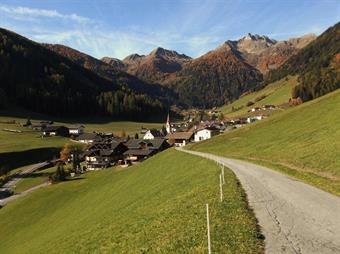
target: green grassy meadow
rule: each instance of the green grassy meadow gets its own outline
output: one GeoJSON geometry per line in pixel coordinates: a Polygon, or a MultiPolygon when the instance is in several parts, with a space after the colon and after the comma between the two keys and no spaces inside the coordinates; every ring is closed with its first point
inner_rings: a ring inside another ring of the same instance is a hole
{"type": "MultiPolygon", "coordinates": [[[[51,118],[43,115],[27,112],[18,116],[16,112],[0,112],[0,167],[4,166],[14,170],[19,167],[40,162],[58,156],[60,150],[66,143],[70,143],[69,138],[59,137],[55,137],[41,138],[41,132],[32,130],[22,126],[26,121],[28,116],[32,116],[32,124],[37,123],[41,120],[55,120],[51,118]],[[23,131],[19,133],[4,131],[4,129],[9,129],[23,131]],[[14,120],[16,123],[7,123],[14,120]]],[[[102,132],[112,132],[119,135],[124,131],[128,135],[134,136],[135,133],[140,133],[141,127],[148,128],[161,128],[163,124],[157,123],[144,123],[124,121],[112,121],[100,118],[91,120],[89,119],[83,119],[86,133],[95,131],[102,132]]],[[[71,122],[66,119],[58,119],[55,123],[55,125],[62,125],[69,126],[75,123],[82,123],[81,121],[77,122],[78,121],[71,122]]]]}
{"type": "Polygon", "coordinates": [[[246,114],[250,108],[257,107],[267,104],[280,105],[288,102],[289,98],[291,98],[291,93],[292,89],[297,83],[297,76],[290,76],[286,79],[283,79],[273,83],[260,90],[241,97],[241,98],[230,104],[225,105],[220,108],[221,112],[227,117],[237,117],[242,116],[246,114]],[[246,104],[250,101],[254,102],[254,105],[247,107],[246,104]],[[263,96],[267,96],[261,100],[256,102],[255,99],[263,96]],[[235,110],[233,112],[233,106],[235,110]]]}
{"type": "Polygon", "coordinates": [[[239,129],[231,131],[207,141],[191,145],[189,149],[200,151],[210,152],[219,155],[249,160],[279,170],[332,193],[340,195],[340,93],[340,89],[332,93],[315,100],[287,110],[259,122],[251,124],[239,129]]]}
{"type": "Polygon", "coordinates": [[[252,211],[248,208],[245,193],[231,171],[226,169],[224,191],[225,200],[220,204],[219,199],[218,175],[220,171],[216,163],[170,149],[155,156],[140,164],[124,169],[116,168],[88,173],[80,176],[78,180],[68,181],[37,190],[9,204],[0,210],[0,222],[1,236],[0,253],[163,253],[207,253],[205,204],[209,202],[210,210],[212,249],[214,253],[263,253],[263,241],[258,229],[256,220],[252,211]]]}

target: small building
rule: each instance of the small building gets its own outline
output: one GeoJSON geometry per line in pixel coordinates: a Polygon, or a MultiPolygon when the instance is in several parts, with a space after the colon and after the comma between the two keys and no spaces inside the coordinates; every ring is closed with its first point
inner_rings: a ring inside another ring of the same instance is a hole
{"type": "Polygon", "coordinates": [[[274,105],[266,104],[268,105],[264,105],[262,106],[263,110],[272,110],[276,108],[276,106],[274,105]]]}
{"type": "Polygon", "coordinates": [[[125,157],[127,161],[129,161],[133,162],[145,159],[155,154],[168,148],[169,148],[169,145],[164,138],[156,138],[151,140],[137,139],[132,139],[125,143],[126,147],[127,145],[128,150],[124,152],[125,157]]]}
{"type": "Polygon", "coordinates": [[[135,162],[146,159],[156,153],[156,151],[155,150],[151,150],[147,149],[146,150],[142,149],[130,149],[125,152],[124,153],[126,160],[131,162],[135,162]]]}
{"type": "Polygon", "coordinates": [[[63,136],[65,137],[69,135],[69,129],[67,127],[63,126],[48,126],[43,129],[43,136],[47,137],[50,136],[63,136]]]}
{"type": "Polygon", "coordinates": [[[85,156],[86,168],[89,170],[97,170],[106,168],[110,166],[111,166],[111,161],[106,157],[102,157],[101,155],[101,151],[99,150],[92,150],[94,151],[89,151],[85,152],[85,156]]]}
{"type": "Polygon", "coordinates": [[[80,126],[73,126],[69,127],[69,135],[72,136],[78,136],[84,133],[84,131],[85,127],[82,125],[78,125],[80,126]]]}
{"type": "Polygon", "coordinates": [[[88,170],[96,170],[106,168],[115,164],[118,160],[123,159],[123,154],[128,148],[122,143],[111,139],[108,143],[106,139],[104,141],[97,143],[92,144],[83,155],[85,159],[88,170]]]}
{"type": "Polygon", "coordinates": [[[253,107],[255,108],[251,108],[248,112],[254,112],[259,111],[262,109],[259,107],[253,107]]]}
{"type": "Polygon", "coordinates": [[[31,128],[33,130],[39,131],[43,131],[47,126],[44,124],[33,124],[28,127],[31,128]]]}
{"type": "Polygon", "coordinates": [[[102,139],[100,135],[96,133],[84,133],[80,135],[76,138],[77,141],[87,144],[91,144],[95,142],[99,142],[103,140],[102,139]]]}
{"type": "Polygon", "coordinates": [[[206,127],[206,128],[199,130],[195,133],[194,137],[194,141],[197,142],[209,139],[213,137],[214,136],[218,135],[220,132],[220,130],[215,127],[206,127]]]}
{"type": "Polygon", "coordinates": [[[179,147],[184,146],[189,143],[193,140],[194,133],[192,132],[177,132],[173,133],[168,133],[166,137],[165,138],[169,141],[167,142],[172,143],[177,147],[179,147]]]}
{"type": "Polygon", "coordinates": [[[157,138],[162,138],[163,136],[163,134],[161,133],[162,132],[156,129],[151,129],[147,131],[144,136],[143,139],[148,140],[154,139],[157,138]]]}

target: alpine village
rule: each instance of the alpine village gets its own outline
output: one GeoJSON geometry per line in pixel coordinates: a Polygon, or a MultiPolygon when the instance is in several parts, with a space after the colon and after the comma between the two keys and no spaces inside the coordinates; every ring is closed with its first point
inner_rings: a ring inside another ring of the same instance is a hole
{"type": "Polygon", "coordinates": [[[232,4],[239,14],[221,15],[223,9],[227,13],[227,1],[147,1],[143,2],[99,1],[95,3],[74,1],[18,2],[3,1],[0,8],[0,253],[207,253],[340,254],[340,45],[339,1],[306,1],[296,2],[236,1],[232,4]],[[282,26],[283,19],[272,17],[258,26],[249,21],[251,8],[261,8],[260,16],[274,9],[284,17],[288,17],[284,10],[299,11],[301,17],[292,16],[284,20],[293,26],[282,26]],[[158,20],[149,34],[136,23],[145,26],[158,15],[178,17],[184,23],[175,22],[176,28],[163,37],[157,32],[164,24],[158,20]],[[238,29],[247,25],[252,32],[267,28],[268,36],[247,32],[241,35],[230,28],[222,40],[217,34],[229,18],[238,29]],[[220,25],[197,34],[197,38],[179,34],[183,30],[202,28],[220,18],[220,25]],[[130,29],[129,36],[117,31],[106,31],[110,26],[130,29]],[[301,29],[309,21],[315,30],[301,29]],[[181,13],[183,6],[190,6],[191,12],[181,13]],[[163,45],[173,45],[176,50],[164,49],[163,45]],[[195,58],[176,51],[189,51],[195,58]],[[151,5],[160,12],[150,14],[151,5]],[[72,33],[66,29],[73,27],[79,29],[72,33]],[[302,31],[291,36],[290,30],[302,31]],[[107,37],[114,43],[105,45],[107,37]]]}

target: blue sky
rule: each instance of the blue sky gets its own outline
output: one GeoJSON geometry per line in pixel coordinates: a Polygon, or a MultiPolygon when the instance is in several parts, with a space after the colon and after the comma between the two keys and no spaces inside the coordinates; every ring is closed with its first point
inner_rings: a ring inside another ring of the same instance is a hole
{"type": "Polygon", "coordinates": [[[319,34],[330,26],[340,21],[340,0],[250,0],[246,1],[212,0],[115,0],[52,0],[20,0],[0,0],[0,26],[14,31],[36,41],[62,44],[75,48],[98,58],[109,56],[121,59],[132,53],[147,54],[154,48],[158,46],[175,50],[193,57],[197,57],[216,47],[229,39],[239,39],[249,32],[264,35],[280,40],[309,33],[319,34]]]}

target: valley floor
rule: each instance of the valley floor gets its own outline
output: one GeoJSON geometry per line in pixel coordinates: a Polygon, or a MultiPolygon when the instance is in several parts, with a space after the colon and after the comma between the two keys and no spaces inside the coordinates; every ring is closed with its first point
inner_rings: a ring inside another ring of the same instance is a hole
{"type": "Polygon", "coordinates": [[[253,212],[249,209],[244,191],[233,173],[225,169],[224,202],[219,202],[219,182],[218,177],[221,170],[215,163],[170,149],[159,154],[140,164],[124,169],[114,168],[85,174],[76,179],[39,189],[9,204],[0,210],[0,220],[1,236],[0,253],[145,253],[207,253],[205,204],[209,202],[212,246],[213,253],[263,253],[263,241],[253,212]]]}

